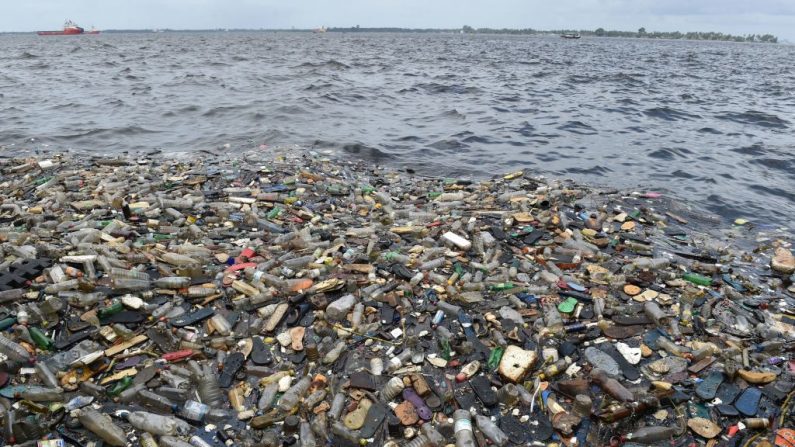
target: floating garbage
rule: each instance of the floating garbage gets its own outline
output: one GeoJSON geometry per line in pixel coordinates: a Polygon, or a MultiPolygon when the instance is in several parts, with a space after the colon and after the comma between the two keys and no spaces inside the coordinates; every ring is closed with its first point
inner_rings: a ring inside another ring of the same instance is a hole
{"type": "Polygon", "coordinates": [[[371,446],[648,445],[793,446],[795,423],[795,260],[787,233],[752,234],[746,220],[724,230],[697,227],[698,217],[667,207],[671,200],[658,193],[627,194],[591,189],[566,181],[546,181],[521,171],[483,181],[430,178],[296,150],[257,150],[225,157],[182,159],[159,156],[8,158],[0,160],[0,361],[0,416],[3,445],[278,446],[371,446]],[[754,241],[742,244],[738,231],[754,241]]]}

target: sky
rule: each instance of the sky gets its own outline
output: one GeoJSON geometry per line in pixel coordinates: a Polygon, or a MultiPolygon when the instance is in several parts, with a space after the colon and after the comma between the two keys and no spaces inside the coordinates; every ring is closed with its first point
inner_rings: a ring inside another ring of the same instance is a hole
{"type": "Polygon", "coordinates": [[[94,26],[98,29],[132,29],[165,28],[179,29],[236,28],[303,28],[360,26],[367,27],[458,28],[466,24],[474,27],[555,29],[604,29],[635,30],[643,26],[648,31],[717,31],[734,34],[773,34],[795,43],[795,0],[467,0],[0,0],[0,31],[29,31],[59,28],[67,17],[85,27],[94,26]]]}

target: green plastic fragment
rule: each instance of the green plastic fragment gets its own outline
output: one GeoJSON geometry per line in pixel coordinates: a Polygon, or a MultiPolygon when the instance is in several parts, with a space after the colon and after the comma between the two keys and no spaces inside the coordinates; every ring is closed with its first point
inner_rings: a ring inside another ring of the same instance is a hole
{"type": "Polygon", "coordinates": [[[567,299],[561,302],[558,306],[558,310],[563,313],[569,313],[573,312],[578,302],[574,297],[568,297],[567,299]]]}
{"type": "Polygon", "coordinates": [[[711,286],[712,282],[712,279],[695,273],[686,273],[685,273],[682,278],[694,284],[704,286],[711,286]]]}

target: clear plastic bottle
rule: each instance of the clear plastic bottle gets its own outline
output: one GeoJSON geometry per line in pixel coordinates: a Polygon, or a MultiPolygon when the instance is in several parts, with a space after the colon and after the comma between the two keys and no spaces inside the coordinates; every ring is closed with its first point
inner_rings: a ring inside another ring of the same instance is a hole
{"type": "Polygon", "coordinates": [[[285,412],[293,409],[307,391],[311,383],[311,377],[305,376],[283,394],[279,400],[279,401],[276,407],[285,412]]]}
{"type": "Polygon", "coordinates": [[[161,436],[160,441],[161,447],[194,447],[193,445],[180,439],[176,437],[170,436],[161,436]]]}
{"type": "Polygon", "coordinates": [[[149,280],[138,279],[132,278],[114,277],[111,281],[111,285],[114,290],[135,291],[146,290],[150,288],[151,284],[149,280]]]}
{"type": "Polygon", "coordinates": [[[151,434],[145,432],[141,434],[140,439],[140,447],[159,447],[159,446],[157,442],[151,434]]]}
{"type": "Polygon", "coordinates": [[[112,421],[108,415],[100,413],[90,408],[84,408],[79,411],[78,419],[82,425],[97,436],[112,446],[121,447],[128,445],[127,439],[124,431],[112,421]]]}
{"type": "Polygon", "coordinates": [[[656,302],[652,301],[646,301],[644,304],[644,312],[646,316],[650,319],[658,326],[662,326],[666,324],[668,319],[668,315],[662,310],[656,302]]]}
{"type": "MultiPolygon", "coordinates": [[[[345,394],[341,392],[338,392],[334,395],[329,412],[329,417],[335,420],[339,419],[344,409],[345,399],[345,394]]],[[[402,380],[398,379],[403,384],[402,380]]]]}
{"type": "Polygon", "coordinates": [[[380,392],[380,396],[383,402],[390,402],[402,392],[405,387],[403,380],[399,377],[392,377],[383,387],[380,392]]]}
{"type": "Polygon", "coordinates": [[[38,376],[47,387],[54,388],[58,388],[60,385],[56,377],[50,369],[45,363],[41,361],[37,361],[34,367],[38,376]]]}
{"type": "Polygon", "coordinates": [[[58,402],[63,401],[64,395],[64,391],[61,387],[52,388],[29,385],[22,390],[18,392],[18,398],[25,399],[34,402],[58,402]]]}
{"type": "Polygon", "coordinates": [[[267,410],[271,409],[273,402],[275,397],[278,392],[279,387],[278,383],[274,382],[266,385],[262,391],[258,403],[258,408],[261,410],[267,410]]]}
{"type": "Polygon", "coordinates": [[[146,432],[157,435],[183,436],[189,433],[192,429],[191,425],[176,418],[142,411],[135,411],[128,414],[128,421],[133,427],[146,432]]]}
{"type": "Polygon", "coordinates": [[[350,430],[340,421],[335,421],[331,426],[331,432],[335,435],[340,437],[352,443],[356,444],[360,443],[359,437],[354,432],[350,430]]]}
{"type": "Polygon", "coordinates": [[[454,425],[454,434],[456,442],[456,447],[477,447],[477,443],[475,442],[470,411],[458,409],[453,413],[454,425]]]}
{"type": "Polygon", "coordinates": [[[125,269],[112,267],[110,270],[109,274],[112,278],[117,279],[123,278],[132,279],[136,279],[140,280],[149,281],[150,279],[150,275],[144,272],[139,271],[134,269],[125,269]]]}
{"type": "Polygon", "coordinates": [[[138,396],[142,405],[155,411],[168,412],[174,411],[178,408],[177,404],[166,397],[156,392],[146,389],[138,391],[138,396]]]}
{"type": "Polygon", "coordinates": [[[683,347],[677,345],[666,337],[661,336],[657,338],[657,343],[658,347],[664,350],[670,354],[679,357],[685,357],[685,351],[683,347]]]}
{"type": "Polygon", "coordinates": [[[165,289],[180,289],[188,287],[191,284],[192,280],[190,277],[178,276],[171,276],[167,277],[162,277],[154,281],[153,284],[155,287],[165,289]]]}
{"type": "Polygon", "coordinates": [[[563,320],[554,302],[548,301],[542,304],[544,315],[544,319],[545,327],[553,334],[562,334],[564,330],[563,320]]]}
{"type": "Polygon", "coordinates": [[[507,444],[509,437],[488,417],[479,414],[474,417],[478,427],[478,428],[493,444],[501,447],[507,444]]]}
{"type": "Polygon", "coordinates": [[[325,364],[330,364],[336,361],[342,353],[346,346],[345,341],[339,341],[331,350],[327,352],[323,358],[322,362],[325,364]]]}
{"type": "Polygon", "coordinates": [[[676,427],[661,426],[645,426],[647,427],[642,427],[626,435],[626,439],[634,443],[647,444],[653,444],[661,441],[670,439],[676,435],[677,429],[676,427]]]}
{"type": "Polygon", "coordinates": [[[202,368],[197,361],[191,360],[188,364],[194,379],[197,384],[197,390],[202,402],[212,408],[220,407],[223,403],[223,393],[219,387],[215,373],[209,369],[209,364],[202,368]]]}
{"type": "Polygon", "coordinates": [[[318,444],[314,434],[311,427],[311,424],[305,420],[302,420],[300,424],[299,434],[300,442],[300,447],[317,447],[318,444]]]}
{"type": "Polygon", "coordinates": [[[432,447],[432,444],[428,437],[423,434],[420,434],[410,441],[403,444],[403,447],[432,447]]]}

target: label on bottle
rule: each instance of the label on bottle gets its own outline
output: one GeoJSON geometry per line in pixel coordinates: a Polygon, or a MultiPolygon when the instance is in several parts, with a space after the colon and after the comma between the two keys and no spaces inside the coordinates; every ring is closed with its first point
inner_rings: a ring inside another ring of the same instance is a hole
{"type": "Polygon", "coordinates": [[[195,421],[201,421],[206,414],[209,408],[207,405],[194,401],[187,401],[184,406],[180,413],[187,419],[195,421]]]}
{"type": "Polygon", "coordinates": [[[471,419],[465,418],[455,419],[454,426],[454,434],[464,430],[473,431],[471,419]]]}

